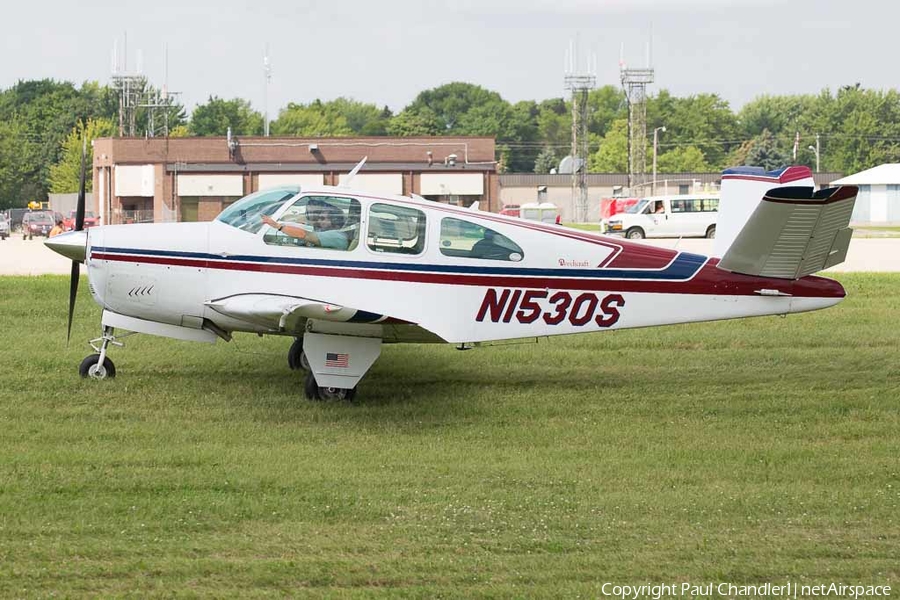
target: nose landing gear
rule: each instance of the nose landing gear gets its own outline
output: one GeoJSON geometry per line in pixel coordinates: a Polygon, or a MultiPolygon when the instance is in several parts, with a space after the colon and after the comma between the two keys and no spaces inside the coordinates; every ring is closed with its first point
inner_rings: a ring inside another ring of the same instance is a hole
{"type": "MultiPolygon", "coordinates": [[[[111,344],[119,347],[123,347],[124,343],[117,340],[114,334],[114,328],[110,326],[103,326],[102,336],[89,342],[91,346],[97,353],[87,356],[81,363],[79,367],[79,372],[82,378],[88,378],[100,380],[116,377],[116,370],[114,364],[107,355],[108,346],[111,344]]],[[[120,336],[125,337],[131,333],[120,336]]]]}

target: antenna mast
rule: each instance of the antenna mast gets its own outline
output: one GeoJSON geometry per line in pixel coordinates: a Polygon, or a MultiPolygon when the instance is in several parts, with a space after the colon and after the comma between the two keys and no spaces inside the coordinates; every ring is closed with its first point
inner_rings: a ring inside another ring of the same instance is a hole
{"type": "MultiPolygon", "coordinates": [[[[644,182],[646,170],[646,152],[647,144],[646,121],[646,88],[654,79],[654,69],[649,66],[645,68],[626,68],[624,60],[620,59],[620,72],[622,85],[625,93],[628,109],[628,185],[630,189],[644,182]]],[[[648,47],[648,64],[650,59],[648,47]]]]}
{"type": "Polygon", "coordinates": [[[127,32],[123,53],[124,57],[120,63],[117,40],[114,45],[111,81],[112,87],[119,94],[119,137],[134,137],[138,134],[137,129],[138,111],[143,108],[146,116],[146,137],[169,136],[169,115],[181,92],[169,92],[168,87],[168,46],[165,47],[165,81],[162,90],[156,90],[149,86],[147,77],[141,73],[142,55],[138,53],[138,67],[136,73],[129,73],[127,65],[127,32]]]}
{"type": "Polygon", "coordinates": [[[588,102],[589,91],[595,87],[596,75],[589,64],[587,73],[577,74],[577,49],[575,43],[571,42],[567,56],[564,82],[566,90],[570,91],[572,96],[572,195],[575,211],[574,218],[576,222],[582,223],[587,221],[588,215],[587,184],[586,175],[588,156],[588,125],[590,117],[590,108],[588,102]]]}
{"type": "Polygon", "coordinates": [[[263,68],[264,72],[264,136],[269,138],[268,96],[268,87],[271,80],[271,66],[269,58],[269,45],[266,43],[264,58],[264,64],[263,68]]]}

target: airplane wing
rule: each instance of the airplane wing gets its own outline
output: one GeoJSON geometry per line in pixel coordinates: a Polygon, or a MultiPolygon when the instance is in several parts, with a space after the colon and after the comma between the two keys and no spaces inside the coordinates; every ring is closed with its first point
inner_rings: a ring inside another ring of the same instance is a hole
{"type": "Polygon", "coordinates": [[[809,187],[783,187],[769,190],[719,262],[718,267],[731,272],[758,276],[789,279],[798,279],[840,263],[845,259],[852,233],[849,223],[858,190],[853,185],[814,191],[809,187]]]}
{"type": "Polygon", "coordinates": [[[248,293],[230,296],[206,302],[206,306],[219,313],[232,318],[262,326],[282,333],[302,335],[306,327],[307,320],[381,325],[381,338],[386,342],[402,341],[423,342],[443,341],[430,332],[414,324],[373,313],[328,303],[322,301],[293,296],[262,293],[248,293]]]}

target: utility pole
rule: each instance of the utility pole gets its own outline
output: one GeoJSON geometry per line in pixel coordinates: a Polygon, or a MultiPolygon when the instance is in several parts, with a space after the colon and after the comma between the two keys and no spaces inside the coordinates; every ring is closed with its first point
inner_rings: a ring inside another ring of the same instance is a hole
{"type": "Polygon", "coordinates": [[[820,135],[818,132],[816,135],[816,152],[815,150],[816,158],[816,172],[820,172],[820,135]]]}
{"type": "Polygon", "coordinates": [[[816,173],[820,172],[820,136],[817,132],[816,137],[816,145],[814,146],[811,145],[807,147],[810,151],[814,152],[816,159],[816,173]]]}
{"type": "Polygon", "coordinates": [[[655,127],[653,134],[653,166],[651,186],[651,195],[655,195],[655,189],[657,178],[657,161],[658,139],[658,133],[661,131],[666,133],[666,126],[655,127]]]}

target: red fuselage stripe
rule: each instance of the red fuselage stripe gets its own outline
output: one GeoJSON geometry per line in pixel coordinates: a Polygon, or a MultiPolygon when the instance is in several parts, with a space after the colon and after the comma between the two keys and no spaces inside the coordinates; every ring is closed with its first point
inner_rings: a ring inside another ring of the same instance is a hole
{"type": "Polygon", "coordinates": [[[407,282],[445,285],[570,290],[737,296],[754,296],[759,289],[777,290],[782,293],[800,297],[830,297],[841,298],[845,295],[842,286],[833,280],[817,277],[807,277],[797,281],[749,276],[726,272],[716,267],[717,260],[708,261],[692,279],[685,281],[658,281],[615,279],[569,278],[499,275],[474,275],[308,266],[195,259],[160,256],[129,256],[100,252],[91,254],[92,260],[156,264],[185,267],[237,271],[274,273],[309,276],[407,282]]]}

